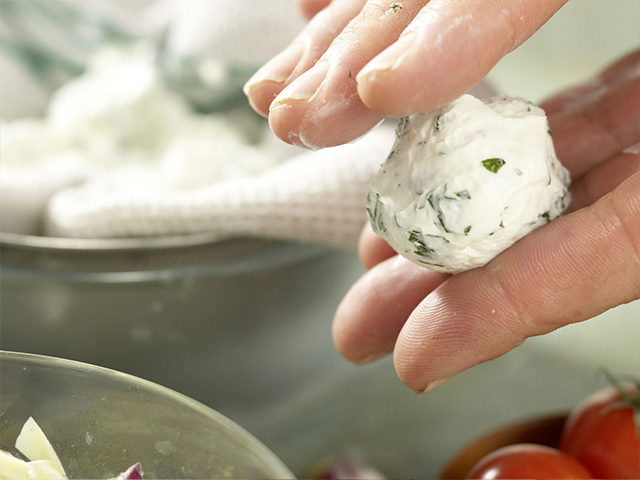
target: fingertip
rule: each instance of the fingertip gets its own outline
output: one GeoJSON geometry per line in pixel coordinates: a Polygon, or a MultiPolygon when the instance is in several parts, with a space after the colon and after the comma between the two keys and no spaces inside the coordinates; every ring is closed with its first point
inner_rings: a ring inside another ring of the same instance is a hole
{"type": "Polygon", "coordinates": [[[418,266],[399,256],[395,256],[379,264],[367,272],[353,285],[340,304],[335,314],[332,331],[335,345],[338,350],[346,359],[359,364],[368,363],[393,351],[399,333],[411,313],[424,297],[444,281],[448,275],[431,271],[418,266]]]}
{"type": "Polygon", "coordinates": [[[286,143],[296,146],[313,150],[317,149],[307,144],[308,142],[305,137],[301,134],[301,124],[303,120],[305,112],[300,107],[299,102],[285,102],[274,104],[269,108],[268,119],[270,127],[273,132],[278,138],[286,143]]]}
{"type": "Polygon", "coordinates": [[[258,84],[247,84],[244,89],[244,92],[248,99],[250,105],[257,113],[266,118],[269,114],[269,107],[275,98],[283,88],[283,84],[279,82],[265,80],[258,84]]]}
{"type": "Polygon", "coordinates": [[[332,0],[296,0],[296,4],[299,11],[302,15],[304,19],[308,21],[312,18],[319,12],[325,8],[332,0]]]}
{"type": "Polygon", "coordinates": [[[370,269],[381,262],[397,254],[388,243],[376,235],[368,222],[363,229],[359,239],[358,250],[360,261],[366,269],[370,269]]]}
{"type": "Polygon", "coordinates": [[[366,299],[366,295],[361,295],[362,287],[362,283],[368,281],[363,277],[352,286],[340,303],[334,315],[332,326],[332,336],[334,344],[338,352],[347,360],[353,363],[358,363],[363,359],[371,356],[373,354],[362,352],[362,346],[361,335],[354,330],[354,325],[358,326],[358,322],[353,321],[360,316],[362,311],[367,308],[366,299]]]}

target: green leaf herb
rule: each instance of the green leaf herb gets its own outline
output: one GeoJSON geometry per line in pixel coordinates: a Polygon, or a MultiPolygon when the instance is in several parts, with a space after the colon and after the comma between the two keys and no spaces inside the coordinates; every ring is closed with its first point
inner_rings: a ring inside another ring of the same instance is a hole
{"type": "Polygon", "coordinates": [[[522,170],[521,170],[517,168],[516,167],[515,171],[518,176],[521,176],[523,174],[522,170]]]}
{"type": "Polygon", "coordinates": [[[441,126],[441,122],[440,122],[442,115],[438,115],[435,120],[434,125],[434,129],[435,131],[439,131],[441,126]]]}
{"type": "Polygon", "coordinates": [[[439,235],[427,234],[425,236],[439,239],[443,240],[446,243],[450,243],[450,241],[444,237],[439,235]]]}
{"type": "Polygon", "coordinates": [[[348,77],[351,78],[352,78],[352,70],[349,70],[348,73],[348,77]]]}
{"type": "Polygon", "coordinates": [[[446,233],[450,233],[450,232],[445,225],[443,217],[443,212],[441,211],[439,211],[437,217],[443,229],[446,233]]]}
{"type": "Polygon", "coordinates": [[[505,228],[505,227],[502,220],[501,221],[499,227],[501,228],[505,228]]]}
{"type": "Polygon", "coordinates": [[[540,216],[548,221],[550,221],[550,212],[548,211],[544,213],[540,215],[540,216]]]}
{"type": "Polygon", "coordinates": [[[382,203],[380,200],[380,194],[376,192],[375,197],[375,206],[372,212],[367,206],[367,211],[369,218],[371,224],[374,230],[378,233],[386,233],[387,230],[382,219],[383,213],[382,203]]]}
{"type": "Polygon", "coordinates": [[[435,250],[427,246],[421,233],[416,231],[410,231],[409,233],[408,240],[412,243],[415,248],[414,253],[420,256],[425,257],[431,257],[435,252],[435,250]]]}
{"type": "Polygon", "coordinates": [[[495,174],[497,174],[500,169],[504,166],[506,162],[503,159],[499,158],[491,158],[484,160],[481,162],[484,167],[491,172],[495,174]]]}
{"type": "Polygon", "coordinates": [[[471,230],[472,226],[471,225],[467,226],[464,230],[464,234],[467,235],[468,235],[468,234],[471,230]]]}
{"type": "Polygon", "coordinates": [[[427,265],[434,266],[438,267],[445,268],[444,265],[435,263],[433,263],[421,260],[417,260],[421,263],[427,265]]]}
{"type": "Polygon", "coordinates": [[[398,10],[403,8],[401,4],[396,2],[390,4],[389,9],[395,12],[398,10]]]}
{"type": "Polygon", "coordinates": [[[464,191],[456,192],[455,191],[455,195],[459,198],[462,199],[466,199],[470,200],[472,198],[467,190],[462,190],[464,191]]]}

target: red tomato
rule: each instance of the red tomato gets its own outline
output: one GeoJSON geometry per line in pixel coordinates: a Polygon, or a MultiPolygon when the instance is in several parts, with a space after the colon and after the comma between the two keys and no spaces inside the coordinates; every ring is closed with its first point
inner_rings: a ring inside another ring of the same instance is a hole
{"type": "Polygon", "coordinates": [[[484,457],[467,475],[467,479],[533,479],[537,480],[550,479],[593,479],[589,471],[575,459],[560,451],[549,447],[531,444],[519,444],[501,448],[484,457]]]}
{"type": "Polygon", "coordinates": [[[587,397],[571,414],[564,429],[560,448],[583,463],[593,474],[596,478],[611,479],[640,479],[640,436],[636,430],[634,403],[638,409],[640,405],[639,391],[629,390],[630,400],[625,407],[612,408],[608,406],[621,401],[622,397],[615,388],[611,387],[587,397]]]}

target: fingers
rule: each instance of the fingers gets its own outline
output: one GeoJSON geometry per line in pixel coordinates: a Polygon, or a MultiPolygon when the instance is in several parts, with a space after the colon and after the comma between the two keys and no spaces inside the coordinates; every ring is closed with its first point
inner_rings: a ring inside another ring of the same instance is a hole
{"type": "Polygon", "coordinates": [[[640,76],[605,92],[602,96],[577,109],[571,109],[549,117],[549,124],[554,136],[554,142],[558,156],[574,177],[579,177],[605,159],[640,141],[640,76]]]}
{"type": "Polygon", "coordinates": [[[421,392],[466,369],[503,354],[522,343],[528,337],[543,334],[565,325],[587,319],[617,305],[640,298],[640,173],[636,173],[617,188],[592,206],[555,221],[524,238],[485,267],[452,277],[430,294],[411,315],[398,337],[394,354],[396,369],[402,381],[415,390],[421,392]]]}
{"type": "Polygon", "coordinates": [[[276,98],[270,106],[269,119],[271,127],[275,134],[286,142],[315,149],[349,142],[363,135],[383,119],[384,115],[373,112],[364,106],[358,97],[355,76],[362,66],[396,39],[400,33],[409,23],[426,0],[413,0],[400,3],[392,3],[382,0],[369,0],[362,10],[336,38],[316,65],[287,86],[276,98]]]}
{"type": "Polygon", "coordinates": [[[553,96],[541,104],[547,115],[551,116],[557,113],[584,105],[595,99],[607,90],[627,81],[640,74],[638,67],[640,67],[640,48],[623,57],[604,69],[598,76],[584,84],[563,91],[553,96]]]}
{"type": "Polygon", "coordinates": [[[395,256],[378,265],[363,276],[351,289],[341,303],[336,313],[333,325],[333,337],[337,348],[343,356],[353,362],[362,364],[371,362],[391,352],[398,335],[408,317],[421,300],[447,278],[446,274],[433,272],[418,266],[399,256],[395,256]]]}
{"type": "Polygon", "coordinates": [[[331,0],[296,0],[296,2],[298,9],[307,21],[314,17],[317,13],[323,9],[329,4],[331,0]]]}
{"type": "Polygon", "coordinates": [[[627,153],[620,153],[609,160],[599,165],[574,182],[571,187],[573,197],[566,213],[570,213],[579,209],[593,204],[600,198],[612,191],[625,180],[640,171],[640,153],[633,154],[627,153]]]}
{"type": "MultiPolygon", "coordinates": [[[[312,66],[320,57],[339,33],[361,10],[366,0],[335,0],[316,14],[306,27],[286,49],[271,60],[256,72],[244,87],[244,91],[254,109],[264,116],[268,115],[270,105],[274,99],[282,90],[286,86],[312,66]]],[[[302,2],[309,12],[313,1],[302,2]]]]}
{"type": "Polygon", "coordinates": [[[463,1],[433,0],[426,5],[396,42],[366,65],[357,76],[358,92],[364,103],[372,110],[390,115],[401,116],[423,111],[428,111],[448,103],[463,94],[483,78],[502,57],[520,45],[551,17],[568,0],[469,0],[463,1]]]}
{"type": "Polygon", "coordinates": [[[376,235],[368,222],[363,229],[359,241],[358,250],[361,262],[365,268],[369,269],[381,262],[396,255],[396,253],[387,242],[376,235]]]}

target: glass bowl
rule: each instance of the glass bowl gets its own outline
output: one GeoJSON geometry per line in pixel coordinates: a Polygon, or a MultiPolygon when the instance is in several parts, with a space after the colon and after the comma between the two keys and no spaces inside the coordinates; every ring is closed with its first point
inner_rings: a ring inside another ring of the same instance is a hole
{"type": "Polygon", "coordinates": [[[15,452],[13,446],[23,424],[31,416],[38,422],[57,452],[69,478],[110,478],[137,462],[141,462],[145,478],[199,478],[293,478],[291,472],[260,442],[222,415],[187,397],[153,383],[112,370],[58,358],[0,351],[0,448],[15,452]]]}

